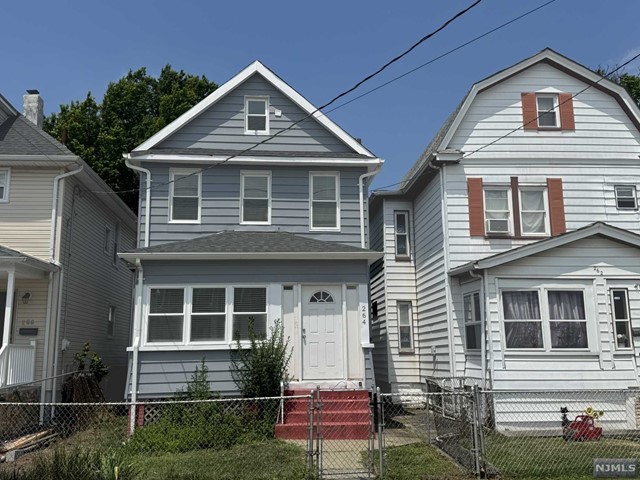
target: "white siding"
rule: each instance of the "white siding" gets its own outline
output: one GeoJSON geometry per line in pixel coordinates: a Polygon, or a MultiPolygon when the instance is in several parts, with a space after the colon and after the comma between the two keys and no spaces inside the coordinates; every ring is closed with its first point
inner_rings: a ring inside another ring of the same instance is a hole
{"type": "Polygon", "coordinates": [[[44,259],[48,259],[51,222],[53,179],[60,172],[52,169],[12,167],[10,171],[9,203],[0,203],[0,244],[44,259]]]}
{"type": "MultiPolygon", "coordinates": [[[[494,354],[492,365],[494,373],[494,389],[585,389],[626,388],[638,385],[633,352],[629,350],[617,350],[613,344],[608,289],[612,286],[626,286],[629,290],[632,308],[637,309],[640,302],[640,293],[635,287],[640,276],[640,256],[637,249],[604,238],[588,238],[539,254],[535,255],[492,269],[489,273],[489,287],[491,340],[494,354]],[[531,353],[527,354],[505,351],[499,300],[499,287],[512,284],[514,279],[524,279],[541,284],[586,285],[585,304],[588,314],[590,352],[571,353],[531,353]]],[[[636,317],[633,321],[636,328],[640,328],[640,322],[636,317]]]]}

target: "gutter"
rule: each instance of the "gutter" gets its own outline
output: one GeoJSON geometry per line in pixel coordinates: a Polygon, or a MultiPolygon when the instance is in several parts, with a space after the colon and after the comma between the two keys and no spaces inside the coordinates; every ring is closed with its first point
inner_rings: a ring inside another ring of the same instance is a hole
{"type": "Polygon", "coordinates": [[[137,166],[131,163],[131,158],[130,154],[125,154],[125,165],[133,170],[146,174],[145,201],[145,224],[144,247],[149,247],[150,231],[149,232],[150,225],[150,219],[151,211],[150,213],[151,201],[151,174],[150,170],[139,166],[137,166]]]}
{"type": "Polygon", "coordinates": [[[381,163],[375,169],[360,176],[358,182],[359,198],[360,222],[361,244],[361,248],[366,248],[365,228],[364,221],[365,221],[364,214],[364,200],[365,202],[363,191],[364,183],[364,179],[375,176],[379,172],[381,168],[381,163]]]}
{"type": "Polygon", "coordinates": [[[126,253],[119,253],[118,256],[123,259],[132,263],[138,260],[249,260],[366,260],[373,261],[377,260],[383,256],[383,252],[369,251],[341,252],[156,252],[138,252],[135,251],[126,253]]]}

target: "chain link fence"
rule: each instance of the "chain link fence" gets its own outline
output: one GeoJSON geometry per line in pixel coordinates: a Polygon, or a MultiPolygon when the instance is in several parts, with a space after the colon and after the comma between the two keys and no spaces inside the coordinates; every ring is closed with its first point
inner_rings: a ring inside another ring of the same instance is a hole
{"type": "Polygon", "coordinates": [[[482,391],[476,387],[465,386],[459,389],[396,394],[375,392],[317,390],[308,395],[295,395],[269,398],[160,401],[137,403],[72,404],[0,401],[0,480],[63,478],[74,479],[252,479],[383,478],[396,480],[417,478],[450,479],[476,477],[510,479],[549,478],[567,479],[592,478],[595,459],[626,459],[637,463],[640,452],[640,392],[636,390],[528,391],[482,391]]]}

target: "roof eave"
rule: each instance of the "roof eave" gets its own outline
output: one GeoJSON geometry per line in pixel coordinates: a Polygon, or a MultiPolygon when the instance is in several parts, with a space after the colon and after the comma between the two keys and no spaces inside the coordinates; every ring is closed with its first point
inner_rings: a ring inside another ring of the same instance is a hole
{"type": "Polygon", "coordinates": [[[374,261],[382,257],[383,252],[367,251],[357,251],[355,252],[141,252],[119,253],[118,256],[126,261],[133,262],[137,260],[152,260],[156,261],[167,260],[363,260],[374,261]]]}

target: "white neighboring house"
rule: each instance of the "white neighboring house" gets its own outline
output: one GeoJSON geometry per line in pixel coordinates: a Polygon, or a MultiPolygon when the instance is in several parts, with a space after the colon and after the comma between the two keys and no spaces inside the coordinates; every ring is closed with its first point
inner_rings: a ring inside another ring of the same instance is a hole
{"type": "Polygon", "coordinates": [[[43,102],[38,92],[31,90],[24,97],[24,116],[0,95],[0,398],[17,388],[39,388],[42,400],[51,401],[65,379],[60,374],[73,371],[74,354],[88,341],[111,370],[103,386],[107,399],[121,399],[125,378],[133,283],[133,274],[117,256],[119,250],[131,248],[135,244],[136,217],[84,161],[42,130],[43,102]]]}
{"type": "MultiPolygon", "coordinates": [[[[372,315],[376,383],[393,392],[421,391],[429,378],[501,390],[635,389],[639,387],[638,353],[640,349],[640,215],[637,192],[640,182],[640,110],[623,88],[548,48],[474,85],[409,172],[400,191],[375,192],[370,201],[371,249],[384,250],[384,259],[371,267],[372,315]]],[[[512,428],[520,420],[503,415],[496,405],[496,421],[502,428],[512,428]]],[[[550,421],[557,423],[559,416],[556,403],[547,405],[550,421]]],[[[625,400],[608,406],[623,412],[625,400]]],[[[635,426],[636,418],[628,418],[626,426],[635,426]]]]}

